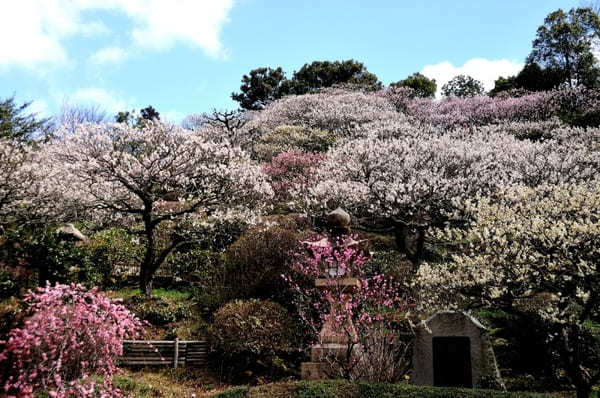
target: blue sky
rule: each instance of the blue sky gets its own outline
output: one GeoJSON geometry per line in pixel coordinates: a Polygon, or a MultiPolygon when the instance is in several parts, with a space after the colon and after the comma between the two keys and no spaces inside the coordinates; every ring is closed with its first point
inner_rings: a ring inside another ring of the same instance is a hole
{"type": "Polygon", "coordinates": [[[301,0],[5,0],[0,6],[0,99],[15,94],[19,102],[34,100],[32,108],[48,116],[55,114],[65,99],[72,103],[96,104],[110,113],[153,105],[166,118],[177,121],[188,114],[208,111],[212,108],[235,108],[237,104],[230,99],[230,93],[239,89],[241,76],[254,68],[262,66],[282,66],[289,76],[307,62],[318,60],[339,60],[353,58],[362,62],[387,85],[418,71],[436,79],[439,86],[456,74],[467,73],[483,81],[489,88],[496,76],[513,74],[518,71],[529,52],[536,30],[548,13],[558,8],[567,9],[581,5],[581,1],[533,0],[438,0],[434,1],[378,0],[301,0]]]}

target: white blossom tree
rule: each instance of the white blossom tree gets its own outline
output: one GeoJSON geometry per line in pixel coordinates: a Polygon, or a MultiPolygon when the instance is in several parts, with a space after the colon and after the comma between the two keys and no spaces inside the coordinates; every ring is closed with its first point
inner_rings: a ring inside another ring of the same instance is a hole
{"type": "Polygon", "coordinates": [[[406,227],[417,228],[421,236],[417,245],[422,247],[422,236],[427,227],[447,221],[446,212],[453,208],[453,201],[463,201],[478,195],[489,195],[506,186],[518,185],[531,186],[550,184],[597,181],[600,168],[600,150],[588,139],[577,140],[574,136],[567,140],[554,139],[538,142],[519,140],[513,136],[494,131],[449,133],[439,136],[413,129],[396,132],[396,138],[384,139],[375,137],[353,140],[330,150],[323,165],[316,173],[317,185],[305,192],[296,192],[297,203],[315,209],[343,207],[359,219],[383,219],[400,233],[406,227]]]}
{"type": "Polygon", "coordinates": [[[268,182],[258,166],[252,163],[246,153],[238,148],[204,140],[199,136],[176,127],[157,123],[148,123],[141,127],[131,127],[124,124],[100,125],[79,125],[72,134],[68,132],[45,147],[46,167],[60,169],[60,180],[55,179],[50,183],[59,185],[62,196],[60,207],[65,210],[75,209],[99,222],[114,220],[142,222],[145,252],[140,271],[140,290],[146,294],[151,294],[153,275],[174,248],[182,242],[176,238],[166,247],[160,247],[157,243],[157,230],[162,223],[179,221],[192,215],[207,217],[236,213],[248,214],[250,209],[257,210],[261,200],[273,194],[268,182]]]}
{"type": "Polygon", "coordinates": [[[53,190],[46,184],[42,180],[49,175],[48,171],[39,167],[39,153],[34,145],[26,145],[13,139],[5,138],[0,138],[0,225],[10,223],[23,223],[43,221],[53,214],[50,210],[53,202],[53,190]]]}
{"type": "Polygon", "coordinates": [[[441,264],[421,263],[416,281],[422,292],[422,302],[429,308],[449,307],[466,308],[489,307],[501,309],[509,313],[524,315],[541,325],[546,332],[545,339],[550,352],[556,359],[553,366],[565,370],[570,380],[577,388],[579,397],[588,397],[592,386],[600,380],[600,341],[593,334],[589,322],[600,317],[600,187],[597,183],[590,186],[563,184],[533,188],[520,187],[503,190],[493,197],[467,201],[461,204],[462,209],[472,220],[466,229],[448,228],[435,231],[435,238],[455,246],[451,261],[441,264]]]}

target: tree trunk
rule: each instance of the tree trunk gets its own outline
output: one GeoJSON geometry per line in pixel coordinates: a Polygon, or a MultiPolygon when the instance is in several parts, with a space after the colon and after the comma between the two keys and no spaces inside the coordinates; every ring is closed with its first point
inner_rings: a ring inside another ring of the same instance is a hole
{"type": "Polygon", "coordinates": [[[151,296],[152,292],[152,287],[153,269],[155,245],[154,238],[154,228],[151,221],[151,217],[149,213],[145,213],[143,217],[145,227],[146,243],[146,249],[143,261],[140,268],[140,278],[139,280],[141,293],[147,296],[151,296]]]}

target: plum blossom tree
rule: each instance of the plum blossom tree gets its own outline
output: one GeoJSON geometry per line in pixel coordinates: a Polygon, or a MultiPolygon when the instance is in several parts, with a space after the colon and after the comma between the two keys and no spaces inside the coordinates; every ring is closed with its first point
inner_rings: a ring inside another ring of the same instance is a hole
{"type": "Polygon", "coordinates": [[[599,379],[600,342],[592,333],[590,320],[597,319],[600,313],[600,216],[600,189],[598,185],[559,184],[534,188],[517,187],[503,190],[491,198],[465,201],[459,205],[471,220],[466,228],[447,228],[438,230],[433,234],[436,238],[450,243],[455,249],[451,260],[442,264],[423,263],[417,273],[417,283],[425,293],[423,302],[427,307],[450,306],[461,308],[486,307],[498,308],[510,313],[523,315],[541,325],[556,370],[566,371],[569,381],[577,387],[578,397],[590,397],[591,388],[599,379]]]}
{"type": "Polygon", "coordinates": [[[285,97],[272,103],[245,126],[246,129],[257,129],[266,133],[282,126],[299,126],[311,129],[319,129],[333,133],[334,138],[351,138],[364,135],[364,126],[369,123],[384,121],[389,119],[398,120],[405,119],[386,98],[372,93],[359,91],[349,91],[338,89],[326,89],[319,93],[285,97]]]}
{"type": "Polygon", "coordinates": [[[17,222],[22,223],[39,221],[52,216],[51,202],[53,197],[53,189],[43,182],[43,178],[48,177],[49,172],[39,167],[39,155],[34,146],[23,144],[15,140],[7,138],[0,138],[0,226],[17,222]]]}
{"type": "Polygon", "coordinates": [[[292,190],[305,189],[317,183],[315,173],[316,169],[324,160],[324,155],[307,153],[300,150],[294,150],[279,154],[269,162],[261,165],[262,171],[271,177],[271,184],[277,200],[288,200],[292,199],[290,193],[292,190]]]}
{"type": "MultiPolygon", "coordinates": [[[[543,184],[590,182],[597,181],[600,167],[600,154],[595,143],[582,139],[553,139],[537,142],[517,140],[514,136],[497,132],[461,132],[439,136],[412,130],[393,139],[371,138],[352,140],[329,151],[326,160],[316,172],[317,185],[303,192],[295,192],[298,204],[307,203],[315,212],[323,208],[332,209],[339,206],[348,210],[359,219],[371,220],[380,218],[385,226],[395,229],[400,247],[404,246],[401,241],[404,228],[418,228],[423,235],[427,227],[447,221],[446,212],[453,208],[455,202],[468,199],[478,195],[490,195],[505,186],[521,185],[534,187],[543,184]]],[[[411,254],[415,263],[419,256],[411,254]]],[[[585,137],[585,131],[576,129],[585,137]]]]}
{"type": "Polygon", "coordinates": [[[313,334],[315,340],[323,348],[333,335],[343,348],[342,352],[328,352],[325,347],[323,360],[329,363],[331,376],[349,379],[363,379],[379,382],[394,382],[400,380],[408,368],[408,356],[411,338],[404,339],[406,333],[412,333],[408,312],[415,303],[406,293],[401,282],[382,274],[367,275],[364,265],[368,259],[363,246],[358,244],[355,235],[343,235],[333,241],[321,235],[313,235],[294,256],[296,260],[290,273],[282,276],[298,294],[298,313],[313,334]],[[352,290],[343,282],[353,277],[357,283],[352,290]],[[313,284],[317,277],[321,282],[318,288],[313,284]]]}
{"type": "Polygon", "coordinates": [[[35,393],[47,391],[51,397],[121,397],[121,392],[112,383],[113,376],[118,371],[117,360],[122,351],[122,339],[137,337],[142,330],[142,322],[138,319],[121,304],[106,297],[94,289],[88,291],[81,285],[58,285],[46,286],[28,294],[24,300],[27,305],[28,317],[23,327],[10,330],[4,349],[0,354],[0,363],[7,372],[3,387],[4,391],[10,396],[33,398],[35,393]],[[98,375],[103,378],[102,384],[97,385],[89,376],[98,375]]]}
{"type": "Polygon", "coordinates": [[[74,208],[81,214],[87,214],[100,223],[118,220],[142,223],[145,252],[140,271],[140,290],[151,295],[153,275],[173,250],[184,241],[185,234],[176,235],[166,247],[158,247],[157,232],[159,226],[192,217],[226,216],[234,213],[247,215],[260,209],[260,200],[272,196],[272,191],[266,177],[241,149],[205,140],[178,127],[152,122],[139,127],[131,127],[125,124],[100,125],[80,125],[75,131],[51,142],[44,149],[47,168],[59,168],[61,181],[54,179],[51,183],[60,184],[62,196],[61,204],[63,209],[74,208]]]}

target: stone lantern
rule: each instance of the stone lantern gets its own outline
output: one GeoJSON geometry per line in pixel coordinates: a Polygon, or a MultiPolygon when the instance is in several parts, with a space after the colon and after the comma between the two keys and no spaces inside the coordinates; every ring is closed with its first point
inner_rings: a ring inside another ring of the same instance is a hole
{"type": "MultiPolygon", "coordinates": [[[[331,378],[331,364],[324,359],[328,356],[335,356],[341,358],[346,355],[350,338],[356,339],[356,333],[353,323],[349,318],[341,331],[332,319],[328,319],[323,325],[319,335],[319,343],[311,347],[311,362],[301,363],[301,379],[314,380],[331,378]]],[[[315,279],[315,286],[323,291],[335,286],[339,293],[343,293],[347,301],[338,303],[338,306],[343,308],[353,295],[361,286],[360,280],[346,273],[346,270],[333,267],[324,269],[324,273],[329,277],[315,279]]],[[[328,214],[329,236],[315,242],[303,242],[312,247],[326,247],[330,245],[339,245],[337,238],[350,234],[350,216],[340,207],[328,214]]],[[[349,240],[344,242],[343,247],[360,246],[364,241],[349,240]]],[[[360,348],[357,344],[354,348],[353,354],[358,355],[360,348]]]]}

